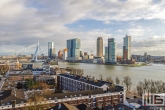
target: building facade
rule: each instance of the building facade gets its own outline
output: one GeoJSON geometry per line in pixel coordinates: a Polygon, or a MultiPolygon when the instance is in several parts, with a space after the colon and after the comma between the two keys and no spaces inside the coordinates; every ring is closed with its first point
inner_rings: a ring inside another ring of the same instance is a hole
{"type": "Polygon", "coordinates": [[[80,49],[81,43],[80,39],[74,38],[76,39],[73,39],[67,40],[67,44],[68,54],[68,58],[67,56],[68,59],[71,58],[79,59],[80,57],[80,49]]]}
{"type": "Polygon", "coordinates": [[[60,50],[59,49],[58,55],[58,59],[62,59],[63,55],[62,51],[60,50]]]}
{"type": "Polygon", "coordinates": [[[108,47],[105,47],[105,62],[108,63],[112,64],[116,64],[116,43],[114,38],[109,38],[108,41],[108,47]]]}
{"type": "Polygon", "coordinates": [[[97,57],[103,57],[103,41],[102,37],[98,37],[97,40],[97,47],[96,45],[97,49],[97,57]]]}
{"type": "Polygon", "coordinates": [[[78,76],[70,74],[58,74],[57,77],[58,88],[64,90],[66,90],[74,92],[85,90],[89,90],[102,89],[105,91],[107,91],[108,86],[112,85],[112,83],[107,82],[95,79],[95,78],[84,77],[82,76],[78,76]]]}
{"type": "MultiPolygon", "coordinates": [[[[104,107],[108,106],[112,106],[114,107],[119,104],[124,103],[125,100],[124,91],[122,91],[106,92],[106,94],[103,90],[99,89],[98,89],[96,90],[83,91],[77,92],[61,93],[57,93],[45,96],[45,100],[46,99],[48,100],[40,101],[36,102],[36,105],[53,104],[57,104],[59,105],[63,103],[69,104],[73,106],[77,106],[77,105],[81,104],[85,104],[89,107],[93,108],[97,108],[102,109],[104,107]]],[[[5,104],[1,105],[0,108],[2,110],[6,110],[21,109],[21,110],[25,108],[33,105],[33,103],[22,103],[17,101],[17,103],[5,104]]],[[[73,107],[72,108],[69,110],[73,110],[73,107]]]]}
{"type": "Polygon", "coordinates": [[[33,79],[33,75],[34,76],[31,71],[13,71],[9,73],[7,77],[8,80],[11,81],[22,81],[28,79],[33,79]]]}
{"type": "Polygon", "coordinates": [[[130,60],[131,58],[131,36],[127,36],[127,34],[125,38],[124,36],[123,43],[123,59],[126,60],[130,60]]]}
{"type": "Polygon", "coordinates": [[[63,50],[63,60],[65,61],[68,55],[67,56],[68,52],[67,54],[67,48],[66,48],[64,49],[63,50]]]}
{"type": "Polygon", "coordinates": [[[105,54],[104,59],[105,57],[105,62],[108,61],[108,47],[105,47],[105,54]]]}
{"type": "Polygon", "coordinates": [[[55,56],[55,53],[54,42],[48,42],[48,57],[50,57],[50,58],[55,56]]]}
{"type": "Polygon", "coordinates": [[[44,73],[48,73],[46,74],[50,73],[50,64],[48,63],[44,63],[42,64],[43,72],[44,73]]]}

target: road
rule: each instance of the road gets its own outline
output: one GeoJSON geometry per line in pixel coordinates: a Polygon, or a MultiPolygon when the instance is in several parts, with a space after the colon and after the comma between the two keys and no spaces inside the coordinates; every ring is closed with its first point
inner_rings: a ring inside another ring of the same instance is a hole
{"type": "Polygon", "coordinates": [[[1,90],[6,78],[4,77],[2,77],[0,83],[0,90],[1,90]]]}

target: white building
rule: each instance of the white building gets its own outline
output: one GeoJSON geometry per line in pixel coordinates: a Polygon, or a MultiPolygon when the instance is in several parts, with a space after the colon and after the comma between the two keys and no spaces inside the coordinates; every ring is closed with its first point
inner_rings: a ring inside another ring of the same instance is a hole
{"type": "Polygon", "coordinates": [[[50,73],[50,64],[48,63],[44,63],[42,64],[43,70],[43,72],[46,73],[50,73]]]}
{"type": "Polygon", "coordinates": [[[67,50],[67,49],[66,47],[63,51],[63,60],[65,61],[68,55],[67,50]]]}

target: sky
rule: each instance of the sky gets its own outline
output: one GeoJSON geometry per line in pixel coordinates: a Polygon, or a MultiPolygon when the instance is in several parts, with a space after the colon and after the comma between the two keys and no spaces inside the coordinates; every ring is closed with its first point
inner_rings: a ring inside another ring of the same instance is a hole
{"type": "Polygon", "coordinates": [[[139,54],[143,55],[145,51],[146,52],[151,55],[165,55],[165,0],[0,0],[0,55],[12,55],[21,53],[22,54],[33,54],[35,51],[35,46],[39,40],[43,54],[47,55],[48,51],[48,42],[52,41],[55,45],[56,53],[60,50],[66,48],[66,40],[68,39],[77,38],[81,39],[81,50],[90,53],[92,50],[94,55],[96,52],[96,42],[98,37],[102,37],[104,41],[104,47],[107,47],[108,38],[115,38],[117,46],[117,55],[122,55],[123,38],[127,35],[132,36],[132,54],[139,54]]]}

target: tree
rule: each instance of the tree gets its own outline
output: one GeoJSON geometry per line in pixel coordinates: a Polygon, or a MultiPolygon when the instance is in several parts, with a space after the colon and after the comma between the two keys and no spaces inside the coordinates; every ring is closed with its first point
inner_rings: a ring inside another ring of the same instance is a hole
{"type": "Polygon", "coordinates": [[[139,96],[142,96],[143,90],[143,83],[141,82],[140,81],[136,88],[139,96]]]}
{"type": "Polygon", "coordinates": [[[115,83],[114,82],[113,80],[110,76],[106,78],[106,81],[111,83],[115,83]]]}
{"type": "Polygon", "coordinates": [[[131,84],[132,86],[131,78],[129,76],[125,76],[127,77],[124,77],[123,83],[124,83],[127,89],[127,91],[130,90],[131,84]]]}
{"type": "Polygon", "coordinates": [[[102,74],[99,75],[99,76],[99,77],[102,82],[103,78],[102,74]]]}
{"type": "Polygon", "coordinates": [[[118,86],[120,83],[120,81],[118,77],[117,76],[115,81],[118,86]]]}

